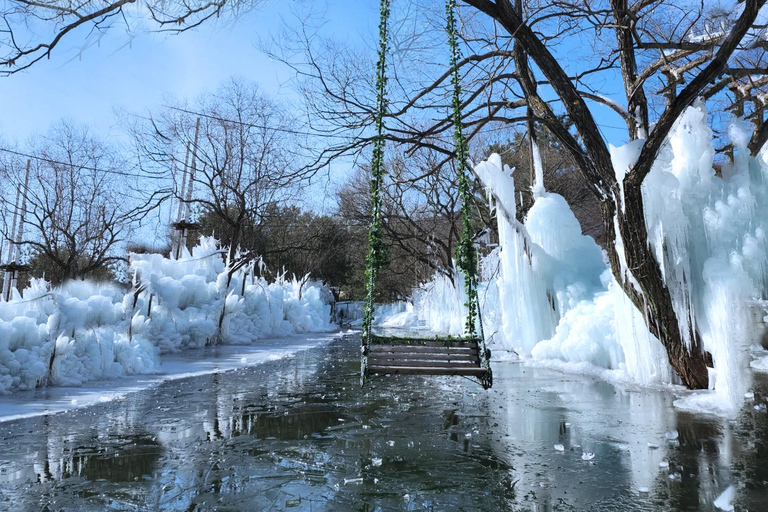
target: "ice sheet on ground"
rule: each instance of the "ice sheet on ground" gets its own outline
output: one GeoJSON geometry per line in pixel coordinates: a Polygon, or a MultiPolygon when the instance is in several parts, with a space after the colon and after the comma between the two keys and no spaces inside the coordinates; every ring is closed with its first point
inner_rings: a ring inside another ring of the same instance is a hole
{"type": "Polygon", "coordinates": [[[114,379],[90,381],[87,385],[75,387],[53,387],[22,391],[0,396],[0,422],[10,421],[21,418],[61,412],[102,402],[118,399],[127,394],[156,386],[165,381],[234,370],[292,356],[297,352],[322,345],[341,335],[341,333],[293,335],[259,340],[256,344],[245,346],[232,345],[201,348],[164,356],[154,374],[126,376],[114,379]]]}

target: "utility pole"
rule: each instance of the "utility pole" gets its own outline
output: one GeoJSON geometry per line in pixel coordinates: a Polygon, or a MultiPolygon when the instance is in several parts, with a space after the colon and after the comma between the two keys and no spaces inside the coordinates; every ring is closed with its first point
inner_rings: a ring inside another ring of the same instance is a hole
{"type": "Polygon", "coordinates": [[[20,256],[19,251],[23,236],[27,198],[27,192],[31,167],[31,160],[27,161],[23,187],[21,186],[17,188],[17,193],[14,205],[14,213],[11,234],[11,241],[8,252],[8,262],[0,267],[0,269],[5,270],[3,282],[2,299],[5,301],[10,301],[12,290],[17,288],[18,284],[19,271],[30,271],[29,267],[25,265],[20,265],[18,262],[20,256]],[[21,197],[21,205],[18,204],[21,197]]]}
{"type": "Polygon", "coordinates": [[[196,171],[196,160],[200,123],[200,119],[198,116],[196,123],[194,138],[191,153],[191,162],[187,168],[187,158],[189,155],[189,145],[187,148],[187,157],[185,157],[185,173],[181,188],[180,197],[178,219],[172,226],[176,231],[180,233],[178,247],[177,245],[175,258],[179,259],[182,252],[182,247],[186,247],[187,237],[189,231],[199,229],[199,224],[188,222],[189,210],[189,206],[192,196],[194,179],[196,171]],[[186,184],[186,192],[184,189],[186,184]]]}

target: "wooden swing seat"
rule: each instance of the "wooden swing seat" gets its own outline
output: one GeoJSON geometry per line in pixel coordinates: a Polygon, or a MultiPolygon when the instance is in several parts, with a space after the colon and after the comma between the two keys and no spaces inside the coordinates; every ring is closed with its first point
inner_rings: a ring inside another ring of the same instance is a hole
{"type": "Polygon", "coordinates": [[[376,276],[387,262],[382,225],[383,213],[381,193],[382,182],[386,173],[384,160],[385,134],[384,118],[387,108],[387,91],[386,60],[388,41],[389,0],[381,0],[379,34],[379,48],[376,72],[376,110],[374,116],[375,135],[372,154],[370,190],[371,220],[366,268],[366,302],[361,340],[361,387],[369,375],[403,374],[467,376],[477,378],[485,390],[491,388],[493,378],[490,363],[490,353],[485,344],[477,292],[477,255],[473,240],[471,180],[466,173],[467,145],[462,132],[461,105],[461,80],[459,74],[459,50],[457,40],[455,9],[455,0],[446,0],[447,29],[451,61],[450,73],[454,91],[452,98],[455,152],[457,163],[458,191],[461,198],[462,233],[456,249],[457,265],[464,275],[467,308],[465,330],[470,335],[466,338],[435,338],[387,337],[377,336],[372,333],[376,276]]]}
{"type": "Polygon", "coordinates": [[[487,369],[482,364],[478,338],[434,338],[386,337],[373,335],[368,350],[368,373],[372,374],[461,375],[482,379],[486,375],[487,369]]]}

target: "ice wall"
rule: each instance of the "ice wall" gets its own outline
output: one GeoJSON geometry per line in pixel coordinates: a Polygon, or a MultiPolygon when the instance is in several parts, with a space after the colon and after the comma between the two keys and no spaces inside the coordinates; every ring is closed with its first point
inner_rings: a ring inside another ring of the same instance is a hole
{"type": "MultiPolygon", "coordinates": [[[[714,392],[695,394],[677,402],[677,406],[732,414],[749,386],[749,347],[759,333],[750,304],[766,299],[768,257],[766,238],[768,215],[768,156],[753,160],[748,152],[749,130],[737,122],[728,130],[734,149],[734,162],[722,168],[722,177],[714,176],[712,135],[703,106],[695,104],[682,115],[642,187],[650,243],[668,285],[681,326],[681,336],[690,346],[692,332],[699,332],[704,348],[712,354],[714,365],[710,381],[714,392]]],[[[502,167],[500,156],[494,155],[474,168],[486,186],[497,213],[500,247],[485,259],[480,295],[485,330],[496,349],[508,350],[560,368],[599,374],[607,378],[650,384],[676,382],[663,345],[648,331],[643,317],[615,281],[597,244],[581,234],[580,226],[562,197],[540,190],[524,224],[515,221],[515,191],[510,169],[502,167]]],[[[411,317],[436,330],[454,330],[448,320],[457,316],[462,303],[459,291],[442,278],[437,278],[415,294],[411,317]]],[[[643,140],[610,150],[619,180],[641,152],[643,140]]]]}
{"type": "Polygon", "coordinates": [[[516,350],[519,354],[529,354],[538,341],[551,337],[558,322],[558,309],[554,303],[555,298],[549,282],[547,270],[552,268],[551,258],[533,242],[525,227],[517,222],[514,215],[516,210],[514,182],[509,168],[502,165],[500,156],[495,154],[477,165],[474,170],[488,188],[491,204],[496,206],[500,248],[499,255],[498,306],[501,312],[497,343],[516,350]]]}
{"type": "Polygon", "coordinates": [[[190,255],[188,251],[177,261],[155,254],[132,255],[130,269],[142,293],[112,284],[73,281],[51,291],[43,280],[33,280],[29,288],[9,302],[0,302],[0,393],[46,385],[76,385],[93,379],[155,371],[162,354],[216,343],[247,344],[264,337],[329,329],[330,309],[321,286],[304,279],[280,279],[271,283],[255,275],[252,267],[247,266],[231,274],[214,239],[204,237],[190,255]]]}
{"type": "Polygon", "coordinates": [[[603,286],[600,277],[605,269],[602,252],[593,239],[582,235],[579,223],[561,196],[540,190],[523,226],[513,218],[516,210],[514,184],[509,167],[503,169],[499,155],[492,155],[488,160],[477,165],[474,169],[485,185],[497,213],[500,249],[495,255],[500,270],[496,282],[500,323],[498,344],[523,356],[533,355],[538,343],[554,337],[562,318],[582,301],[591,298],[603,286]]]}
{"type": "Polygon", "coordinates": [[[669,144],[658,158],[643,187],[649,238],[673,297],[675,311],[681,319],[681,333],[690,344],[687,332],[692,326],[700,333],[704,348],[712,354],[715,369],[710,376],[710,385],[716,394],[695,396],[677,403],[681,407],[731,409],[740,402],[750,383],[748,348],[758,333],[749,305],[756,299],[765,299],[767,258],[765,236],[768,215],[767,168],[764,161],[752,159],[747,148],[750,135],[749,128],[737,121],[729,127],[729,134],[734,152],[734,162],[721,168],[722,177],[716,177],[713,165],[714,150],[711,131],[708,127],[706,110],[701,104],[688,108],[671,132],[669,144]]]}
{"type": "Polygon", "coordinates": [[[463,284],[463,277],[458,270],[453,268],[453,279],[441,273],[435,274],[431,280],[413,291],[412,295],[407,303],[398,303],[396,309],[381,306],[376,309],[375,325],[380,328],[387,329],[426,329],[433,332],[455,336],[460,336],[464,334],[464,328],[467,311],[466,305],[466,295],[463,284]]]}

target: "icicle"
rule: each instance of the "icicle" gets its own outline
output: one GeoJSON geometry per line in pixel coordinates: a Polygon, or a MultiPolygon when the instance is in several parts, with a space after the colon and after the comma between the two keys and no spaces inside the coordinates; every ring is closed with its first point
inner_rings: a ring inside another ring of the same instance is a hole
{"type": "Polygon", "coordinates": [[[534,168],[534,175],[535,179],[532,188],[532,192],[535,200],[536,199],[543,196],[545,192],[543,172],[543,166],[539,147],[534,137],[531,137],[531,145],[532,157],[534,168]]]}

